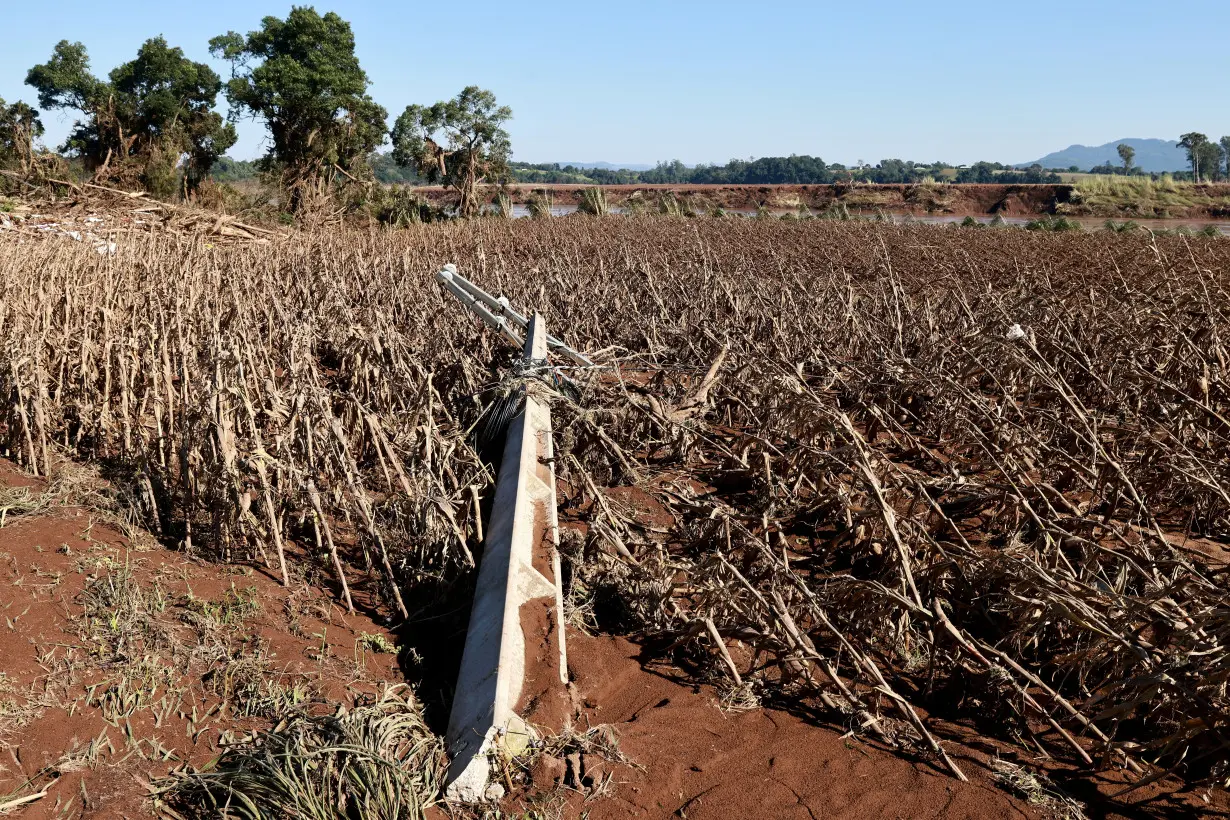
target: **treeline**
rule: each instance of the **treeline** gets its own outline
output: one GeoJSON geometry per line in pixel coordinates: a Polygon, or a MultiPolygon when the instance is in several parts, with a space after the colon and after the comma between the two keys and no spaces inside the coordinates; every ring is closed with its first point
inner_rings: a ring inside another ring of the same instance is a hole
{"type": "MultiPolygon", "coordinates": [[[[914,184],[928,180],[964,183],[1035,184],[1062,182],[1059,175],[1038,165],[1019,170],[1001,163],[980,162],[968,167],[958,167],[942,162],[924,163],[887,159],[875,165],[849,168],[841,164],[826,164],[819,158],[803,155],[793,155],[788,157],[769,157],[752,160],[733,160],[725,165],[703,165],[688,167],[678,160],[659,163],[654,169],[639,171],[625,169],[585,168],[555,163],[509,163],[508,181],[527,184],[627,185],[646,184],[830,184],[846,182],[889,184],[914,184]]],[[[398,165],[388,153],[374,153],[367,159],[376,180],[385,184],[419,185],[426,181],[412,168],[398,165]]],[[[234,182],[256,179],[260,174],[259,161],[241,161],[223,157],[215,164],[212,176],[219,181],[234,182]]]]}
{"type": "Polygon", "coordinates": [[[1194,182],[1230,180],[1230,136],[1222,136],[1219,141],[1212,141],[1204,134],[1197,131],[1182,134],[1178,145],[1186,151],[1194,182]]]}
{"type": "MultiPolygon", "coordinates": [[[[423,185],[425,181],[413,167],[400,166],[389,153],[374,152],[367,157],[367,163],[375,180],[380,183],[388,185],[423,185]]],[[[225,155],[213,165],[210,176],[216,181],[230,184],[262,180],[262,163],[258,160],[237,160],[225,155]]]]}
{"type": "MultiPolygon", "coordinates": [[[[1215,142],[1201,132],[1189,132],[1180,136],[1178,146],[1185,150],[1190,168],[1189,172],[1176,172],[1170,175],[1174,180],[1200,182],[1220,182],[1230,180],[1230,136],[1223,136],[1215,142]]],[[[1107,162],[1089,169],[1089,173],[1101,175],[1151,176],[1157,178],[1158,174],[1148,174],[1135,165],[1136,150],[1129,144],[1123,143],[1116,146],[1120,160],[1118,164],[1107,162]]],[[[1081,170],[1074,166],[1070,170],[1074,172],[1081,170]]]]}
{"type": "MultiPolygon", "coordinates": [[[[230,64],[229,80],[159,36],[145,41],[134,57],[103,74],[95,73],[84,43],[60,41],[46,62],[31,67],[24,80],[37,94],[38,109],[22,100],[0,106],[0,186],[14,174],[26,180],[60,178],[73,169],[98,183],[145,190],[164,198],[195,199],[209,183],[257,179],[279,191],[274,200],[294,214],[310,207],[336,213],[338,201],[348,208],[367,208],[394,222],[422,209],[389,186],[440,183],[456,191],[456,212],[470,216],[483,208],[479,183],[666,184],[790,184],[955,182],[960,183],[1056,183],[1060,176],[1037,165],[1022,169],[986,161],[967,166],[888,159],[849,167],[806,154],[688,166],[675,159],[644,171],[597,169],[511,162],[511,141],[504,126],[513,114],[489,91],[471,86],[450,100],[406,107],[389,128],[390,113],[368,94],[370,82],[359,61],[350,24],[332,12],[321,15],[307,6],[292,8],[287,17],[265,16],[258,29],[242,34],[231,30],[207,41],[210,54],[230,64]],[[266,124],[268,152],[258,160],[242,161],[225,156],[236,140],[235,121],[241,117],[266,124]],[[68,138],[52,152],[43,147],[40,111],[71,115],[75,120],[68,138]],[[216,109],[223,98],[228,104],[228,119],[216,109]]],[[[1225,177],[1228,138],[1217,143],[1196,132],[1183,135],[1195,180],[1225,177]]]]}
{"type": "Polygon", "coordinates": [[[209,53],[230,64],[230,79],[225,81],[207,64],[194,61],[160,36],[145,41],[134,58],[103,75],[95,74],[85,44],[60,40],[47,61],[30,68],[24,80],[37,94],[38,108],[76,116],[69,138],[53,152],[40,145],[44,130],[39,110],[22,101],[0,106],[0,185],[17,176],[25,184],[60,179],[75,166],[89,180],[128,189],[140,188],[166,199],[196,199],[207,182],[256,179],[278,188],[277,201],[291,213],[361,209],[395,222],[421,211],[423,207],[375,183],[441,183],[458,191],[457,212],[465,217],[479,212],[478,181],[506,179],[511,146],[504,125],[513,115],[490,91],[468,86],[453,99],[407,107],[389,129],[389,112],[367,93],[370,82],[357,57],[351,25],[333,12],[322,15],[307,7],[293,7],[287,17],[265,16],[259,28],[246,34],[230,31],[208,40],[209,53]],[[264,122],[269,151],[257,161],[238,161],[224,155],[236,142],[235,120],[242,117],[264,122]],[[216,111],[220,96],[229,104],[229,120],[216,111]],[[391,153],[376,150],[391,142],[391,153]]]}
{"type": "Polygon", "coordinates": [[[606,185],[631,184],[755,184],[767,185],[790,184],[830,184],[848,182],[891,184],[918,183],[929,180],[968,183],[1033,184],[1061,182],[1059,175],[1035,165],[1021,171],[1000,163],[980,162],[968,167],[956,167],[943,162],[921,163],[896,159],[886,159],[875,165],[848,167],[839,163],[827,164],[820,158],[806,155],[792,155],[788,157],[768,157],[750,160],[733,160],[723,165],[698,165],[690,168],[678,160],[658,163],[655,168],[643,172],[623,169],[579,168],[571,165],[510,163],[510,178],[521,183],[593,184],[606,185]]]}

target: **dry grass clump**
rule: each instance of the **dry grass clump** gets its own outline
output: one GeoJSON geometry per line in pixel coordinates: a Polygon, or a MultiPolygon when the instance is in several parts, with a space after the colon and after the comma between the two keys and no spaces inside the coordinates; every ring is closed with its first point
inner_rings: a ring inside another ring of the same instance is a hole
{"type": "Polygon", "coordinates": [[[81,636],[92,654],[105,661],[131,661],[145,651],[165,647],[172,639],[158,617],[168,608],[167,596],[158,583],[144,584],[137,579],[131,565],[127,563],[87,578],[79,600],[82,610],[79,622],[81,636]]]}
{"type": "Polygon", "coordinates": [[[604,216],[610,214],[610,207],[608,203],[605,190],[600,187],[595,186],[583,189],[578,205],[579,212],[595,216],[604,216]]]}
{"type": "Polygon", "coordinates": [[[1079,178],[1072,190],[1070,201],[1057,206],[1060,213],[1079,214],[1094,214],[1154,217],[1180,217],[1190,213],[1223,213],[1230,201],[1224,186],[1175,181],[1170,175],[1163,175],[1156,179],[1148,176],[1086,175],[1079,178]]]}
{"type": "Polygon", "coordinates": [[[334,716],[295,716],[267,732],[259,732],[228,745],[218,759],[200,771],[181,771],[158,785],[156,803],[164,817],[219,817],[255,820],[266,818],[303,818],[348,820],[358,817],[386,820],[416,820],[435,801],[444,758],[438,741],[427,730],[414,700],[400,687],[391,687],[372,702],[339,708],[334,716]]]}
{"type": "Polygon", "coordinates": [[[594,353],[603,368],[571,371],[580,398],[557,397],[558,469],[587,534],[571,547],[578,621],[644,634],[696,675],[722,681],[732,704],[801,703],[900,746],[926,750],[957,772],[926,714],[976,722],[984,732],[1092,766],[1173,769],[1182,777],[1213,782],[1230,740],[1230,610],[1225,599],[1230,518],[1227,243],[1199,238],[974,231],[822,220],[713,222],[629,217],[624,220],[485,220],[396,231],[304,234],[293,243],[223,249],[173,237],[135,240],[106,257],[60,243],[0,248],[0,336],[9,359],[1,371],[8,450],[32,471],[44,473],[56,450],[109,465],[164,539],[218,560],[263,563],[279,576],[327,574],[339,601],[374,588],[399,620],[468,575],[480,545],[477,515],[493,477],[471,437],[514,353],[440,292],[430,278],[444,262],[521,307],[543,311],[553,332],[594,353]],[[656,510],[651,516],[613,502],[610,487],[635,488],[656,510]]]}
{"type": "Polygon", "coordinates": [[[4,526],[11,517],[34,514],[49,506],[50,500],[46,493],[36,493],[28,487],[15,487],[1,486],[0,491],[0,529],[4,526]]]}
{"type": "Polygon", "coordinates": [[[1024,798],[1032,805],[1040,809],[1045,816],[1057,820],[1086,820],[1083,805],[1055,788],[1045,776],[1031,771],[1025,767],[1007,760],[994,760],[991,765],[996,780],[1010,791],[1024,798]]]}
{"type": "Polygon", "coordinates": [[[310,682],[301,677],[286,681],[275,671],[261,647],[242,646],[219,667],[210,671],[204,678],[206,688],[221,699],[223,709],[227,709],[232,715],[278,719],[296,714],[312,700],[316,693],[310,682]]]}

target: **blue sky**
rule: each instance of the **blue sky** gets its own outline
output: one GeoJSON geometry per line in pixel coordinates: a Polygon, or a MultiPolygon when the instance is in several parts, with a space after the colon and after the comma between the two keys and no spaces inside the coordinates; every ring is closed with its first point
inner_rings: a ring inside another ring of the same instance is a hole
{"type": "MultiPolygon", "coordinates": [[[[312,4],[320,11],[333,10],[352,22],[362,63],[372,80],[371,95],[395,117],[408,103],[433,103],[472,83],[489,88],[515,111],[511,131],[516,159],[528,161],[704,162],[795,153],[846,163],[893,158],[964,163],[981,159],[1022,162],[1074,143],[1097,144],[1124,137],[1165,137],[1196,129],[1216,137],[1230,133],[1230,111],[1222,91],[1230,77],[1230,51],[1221,44],[1230,28],[1230,1],[1190,0],[1176,7],[1150,0],[1071,0],[1067,3],[864,0],[860,2],[681,2],[487,2],[392,2],[337,0],[312,4]]],[[[83,41],[99,76],[132,57],[142,41],[160,33],[196,60],[209,60],[207,40],[230,29],[247,32],[266,14],[286,15],[290,0],[213,0],[202,2],[59,0],[53,9],[23,0],[2,0],[5,45],[0,51],[0,98],[34,100],[33,90],[22,83],[29,66],[45,61],[59,39],[83,41]]],[[[234,155],[247,159],[262,153],[263,127],[244,121],[234,155]]],[[[49,144],[59,143],[71,126],[71,117],[54,111],[44,116],[49,144]]]]}

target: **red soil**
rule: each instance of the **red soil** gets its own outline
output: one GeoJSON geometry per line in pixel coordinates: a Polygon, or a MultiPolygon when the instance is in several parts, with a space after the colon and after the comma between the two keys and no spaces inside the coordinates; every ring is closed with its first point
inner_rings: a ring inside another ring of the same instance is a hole
{"type": "MultiPolygon", "coordinates": [[[[351,616],[302,583],[290,590],[251,568],[205,564],[146,543],[135,544],[82,508],[59,508],[26,515],[9,515],[0,533],[0,701],[0,804],[45,790],[46,795],[25,805],[21,817],[127,818],[153,815],[147,785],[182,764],[203,765],[217,754],[220,733],[268,727],[268,719],[244,717],[223,706],[211,683],[221,664],[205,654],[186,663],[187,672],[171,658],[196,646],[199,637],[181,617],[197,602],[222,602],[230,590],[249,591],[260,604],[259,612],[220,631],[222,654],[263,655],[271,678],[305,686],[313,695],[314,708],[332,712],[334,703],[377,690],[381,681],[401,680],[393,654],[372,654],[361,634],[392,636],[367,616],[351,616]],[[85,633],[82,595],[89,581],[122,571],[128,567],[141,590],[163,589],[166,610],[154,618],[165,625],[169,642],[180,648],[133,646],[124,658],[113,658],[85,633]],[[144,686],[141,702],[125,717],[102,704],[120,697],[143,661],[157,687],[144,686]]],[[[38,492],[44,486],[0,461],[0,482],[5,486],[29,486],[38,492]]]]}
{"type": "Polygon", "coordinates": [[[590,818],[643,817],[684,817],[695,820],[741,817],[806,818],[1012,818],[1040,816],[1028,806],[992,786],[984,771],[973,770],[971,783],[963,783],[925,764],[913,763],[776,709],[723,713],[711,688],[684,686],[668,675],[654,673],[641,666],[639,647],[623,639],[571,635],[570,662],[586,707],[585,718],[594,724],[613,724],[622,751],[642,768],[615,768],[611,798],[590,803],[590,818]]]}
{"type": "MultiPolygon", "coordinates": [[[[310,683],[318,710],[403,677],[392,655],[366,652],[362,634],[392,636],[364,614],[351,617],[301,583],[289,591],[258,570],[201,563],[150,544],[134,544],[83,509],[67,508],[8,518],[0,537],[0,635],[0,713],[0,794],[47,792],[22,810],[22,817],[122,818],[152,816],[147,785],[182,764],[202,765],[217,754],[220,733],[267,727],[268,719],[243,717],[224,708],[208,684],[210,665],[199,661],[151,694],[131,715],[108,721],[98,695],[113,691],[141,653],[123,664],[101,657],[82,631],[83,591],[90,580],[127,565],[142,588],[165,590],[169,628],[187,645],[198,639],[176,615],[194,600],[219,602],[232,589],[253,589],[261,611],[230,630],[231,649],[261,649],[269,661],[269,674],[283,681],[310,683]]],[[[545,605],[524,614],[533,640],[526,641],[530,679],[522,701],[534,723],[552,728],[609,726],[628,765],[592,755],[574,755],[575,782],[566,762],[542,755],[529,774],[528,782],[504,800],[503,809],[550,808],[546,816],[604,818],[655,817],[1008,818],[1045,817],[1039,809],[995,786],[988,766],[994,756],[1013,752],[959,727],[945,727],[945,746],[972,780],[962,784],[926,760],[911,760],[816,722],[806,715],[769,708],[739,712],[723,711],[712,687],[692,684],[673,667],[645,663],[640,646],[623,638],[568,633],[570,692],[559,695],[551,619],[545,605]]],[[[1098,817],[1184,816],[1230,816],[1220,794],[1207,806],[1160,783],[1131,794],[1126,804],[1101,804],[1098,817]]],[[[647,523],[662,517],[649,496],[629,491],[610,500],[638,508],[647,523]]],[[[1088,777],[1082,783],[1103,794],[1122,788],[1123,778],[1113,773],[1088,777]]],[[[0,460],[0,485],[43,487],[0,460]]],[[[1065,770],[1055,761],[1020,761],[1059,774],[1065,770]]],[[[429,814],[440,819],[451,813],[439,807],[429,814]]]]}
{"type": "MultiPolygon", "coordinates": [[[[503,800],[501,808],[510,815],[535,810],[557,817],[620,818],[801,818],[1063,818],[1059,806],[1035,805],[998,784],[992,767],[998,758],[1044,773],[1088,805],[1086,816],[1115,820],[1172,817],[1230,818],[1230,805],[1224,793],[1214,792],[1206,803],[1198,790],[1185,790],[1177,780],[1163,780],[1114,799],[1133,779],[1119,771],[1087,772],[1048,758],[1025,758],[1009,746],[980,736],[966,727],[943,724],[945,748],[971,780],[961,783],[932,761],[909,759],[862,739],[813,722],[807,716],[772,708],[725,712],[713,687],[689,683],[677,669],[647,661],[640,646],[621,637],[587,635],[568,631],[569,667],[577,709],[573,720],[576,731],[606,726],[628,763],[619,763],[591,754],[575,755],[583,780],[577,784],[567,762],[543,754],[528,772],[528,783],[503,800]]],[[[534,702],[542,682],[531,677],[522,705],[534,702]]],[[[527,659],[532,667],[538,660],[532,648],[527,659]]],[[[552,728],[560,715],[556,708],[549,724],[552,728]]]]}

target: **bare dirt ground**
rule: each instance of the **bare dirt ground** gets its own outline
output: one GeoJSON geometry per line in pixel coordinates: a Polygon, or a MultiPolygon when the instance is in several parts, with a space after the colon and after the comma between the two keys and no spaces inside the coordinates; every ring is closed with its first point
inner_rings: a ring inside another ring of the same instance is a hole
{"type": "Polygon", "coordinates": [[[641,648],[624,638],[571,635],[571,664],[578,689],[585,693],[585,719],[612,726],[622,752],[639,767],[598,767],[609,776],[608,795],[589,804],[591,818],[643,817],[718,818],[739,817],[812,818],[1005,818],[1046,816],[1033,807],[995,787],[985,768],[968,783],[961,783],[929,765],[908,761],[808,721],[806,717],[774,709],[724,710],[712,687],[688,685],[674,669],[643,665],[641,648]]]}
{"type": "Polygon", "coordinates": [[[286,590],[258,569],[204,564],[158,546],[148,534],[132,530],[126,535],[87,508],[50,506],[19,513],[49,488],[21,474],[7,462],[0,462],[1,506],[6,512],[0,534],[0,761],[0,806],[28,817],[126,818],[152,815],[149,784],[181,765],[201,766],[216,756],[227,735],[269,725],[271,718],[291,705],[328,710],[399,678],[390,633],[364,615],[348,615],[320,593],[301,584],[286,590]]]}
{"type": "MultiPolygon", "coordinates": [[[[350,615],[305,585],[284,589],[260,567],[217,566],[166,550],[141,531],[122,532],[87,508],[49,506],[32,510],[12,500],[39,499],[50,488],[0,460],[6,512],[0,535],[0,615],[9,636],[0,644],[0,803],[23,817],[118,818],[156,816],[150,786],[175,768],[208,764],[229,737],[269,725],[279,711],[294,705],[326,710],[404,678],[391,649],[395,637],[365,614],[350,615]]],[[[1043,791],[1028,797],[1008,791],[996,767],[1017,760],[1014,750],[968,732],[968,744],[949,744],[949,751],[971,775],[971,783],[958,782],[929,761],[907,759],[814,720],[804,709],[733,709],[712,686],[700,685],[627,638],[568,631],[570,671],[579,703],[572,734],[603,738],[611,751],[585,753],[584,744],[552,747],[518,773],[502,808],[514,817],[610,817],[1001,818],[1064,816],[1065,806],[1043,791]]],[[[1129,803],[1099,807],[1098,817],[1230,816],[1224,805],[1197,806],[1163,782],[1139,791],[1129,803]]],[[[1120,785],[1108,779],[1083,785],[1095,797],[1120,785]]],[[[559,709],[537,713],[540,723],[560,723],[559,709]]],[[[436,807],[436,818],[454,814],[448,807],[436,807]]]]}

